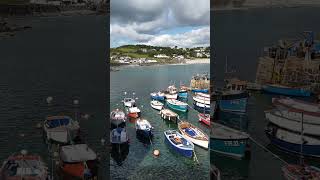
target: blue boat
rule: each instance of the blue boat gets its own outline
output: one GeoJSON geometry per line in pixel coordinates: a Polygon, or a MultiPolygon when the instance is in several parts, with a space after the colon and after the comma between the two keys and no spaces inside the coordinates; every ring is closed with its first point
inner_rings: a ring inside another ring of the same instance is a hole
{"type": "Polygon", "coordinates": [[[176,152],[186,157],[191,158],[193,155],[194,148],[194,144],[190,141],[184,138],[178,131],[174,130],[166,130],[165,132],[164,130],[165,141],[170,147],[172,149],[176,152]]]}
{"type": "Polygon", "coordinates": [[[167,102],[168,107],[175,110],[185,112],[189,111],[188,110],[188,104],[184,102],[178,100],[172,99],[168,99],[167,102]]]}
{"type": "Polygon", "coordinates": [[[212,123],[213,125],[212,134],[210,140],[210,150],[221,154],[240,159],[244,157],[248,149],[248,145],[249,135],[246,133],[227,127],[217,123],[212,123]]]}
{"type": "Polygon", "coordinates": [[[156,92],[150,93],[151,99],[156,100],[164,101],[165,99],[165,94],[164,93],[159,91],[160,92],[156,92]]]}
{"type": "Polygon", "coordinates": [[[219,103],[219,107],[221,111],[234,112],[238,112],[245,113],[246,111],[247,104],[247,100],[249,96],[248,93],[244,92],[237,94],[225,94],[220,97],[222,98],[218,101],[219,103]]]}
{"type": "Polygon", "coordinates": [[[186,91],[179,91],[178,96],[179,98],[183,98],[184,99],[188,98],[188,92],[186,91]]]}
{"type": "Polygon", "coordinates": [[[311,91],[309,89],[299,88],[284,86],[274,84],[270,84],[268,85],[264,85],[262,88],[263,91],[270,93],[279,94],[281,95],[294,96],[308,97],[311,96],[311,91]]]}
{"type": "Polygon", "coordinates": [[[280,128],[274,125],[269,125],[265,132],[267,136],[270,140],[272,144],[281,149],[288,152],[299,154],[301,154],[305,156],[320,157],[320,139],[314,137],[303,135],[304,142],[302,144],[302,148],[301,145],[301,134],[295,132],[280,128]]]}
{"type": "Polygon", "coordinates": [[[194,93],[198,92],[205,93],[209,93],[209,89],[192,89],[191,91],[194,93]]]}
{"type": "Polygon", "coordinates": [[[193,105],[194,105],[194,109],[200,112],[210,112],[211,108],[210,109],[210,105],[205,104],[198,102],[194,102],[193,105]]]}

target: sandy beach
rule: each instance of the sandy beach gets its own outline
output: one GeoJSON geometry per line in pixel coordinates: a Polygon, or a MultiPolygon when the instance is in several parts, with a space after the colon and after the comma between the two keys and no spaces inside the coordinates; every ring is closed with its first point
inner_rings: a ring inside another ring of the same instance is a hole
{"type": "Polygon", "coordinates": [[[210,58],[201,58],[203,59],[198,59],[186,60],[186,64],[210,64],[210,58]]]}

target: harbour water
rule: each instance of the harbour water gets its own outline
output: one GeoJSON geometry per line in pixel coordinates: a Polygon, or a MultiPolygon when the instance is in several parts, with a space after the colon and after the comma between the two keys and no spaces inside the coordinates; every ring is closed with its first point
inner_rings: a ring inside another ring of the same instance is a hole
{"type": "MultiPolygon", "coordinates": [[[[210,29],[214,37],[214,41],[216,58],[213,68],[216,78],[216,85],[221,86],[223,81],[224,75],[225,58],[228,57],[228,66],[233,66],[236,70],[235,75],[244,80],[254,81],[258,57],[262,55],[263,47],[271,45],[283,38],[295,38],[300,37],[301,33],[306,30],[311,30],[316,33],[320,33],[320,25],[316,23],[319,17],[319,8],[311,8],[306,7],[302,8],[277,8],[225,11],[221,11],[211,14],[214,19],[214,27],[210,29]]],[[[225,157],[212,152],[210,154],[211,163],[214,163],[222,172],[222,179],[247,179],[252,180],[283,179],[281,169],[284,164],[268,152],[251,141],[251,158],[248,160],[237,160],[225,157]]],[[[242,117],[238,115],[222,113],[219,119],[223,122],[230,126],[247,131],[255,140],[289,163],[298,163],[298,158],[292,155],[281,151],[274,147],[269,145],[269,141],[265,134],[264,130],[268,122],[264,116],[264,110],[271,109],[271,99],[274,95],[259,93],[252,93],[248,103],[247,115],[242,117]]],[[[306,159],[306,163],[320,167],[320,160],[314,159],[306,159]]]]}
{"type": "MultiPolygon", "coordinates": [[[[0,40],[1,57],[0,66],[0,98],[1,102],[0,109],[0,160],[1,162],[14,152],[20,152],[21,149],[26,149],[31,153],[36,153],[42,156],[50,168],[51,164],[49,160],[47,147],[44,143],[41,128],[36,128],[37,124],[43,122],[47,115],[64,114],[74,117],[73,99],[78,99],[80,103],[79,113],[83,114],[85,113],[91,115],[88,120],[81,119],[80,126],[87,134],[85,138],[90,147],[101,154],[106,154],[106,148],[100,145],[100,140],[106,131],[106,85],[105,81],[106,77],[105,61],[106,39],[107,33],[105,24],[106,18],[102,16],[78,16],[76,17],[50,17],[24,18],[16,20],[16,22],[23,21],[23,24],[27,24],[33,28],[25,31],[18,32],[16,36],[0,40]],[[53,97],[52,106],[49,111],[46,99],[49,96],[53,97]]],[[[107,163],[105,159],[101,164],[100,178],[106,179],[107,171],[107,163]]]]}
{"type": "MultiPolygon", "coordinates": [[[[123,107],[121,100],[126,97],[133,97],[132,93],[135,93],[134,97],[138,98],[137,104],[141,111],[141,116],[149,121],[154,128],[153,148],[139,141],[136,137],[134,122],[130,120],[127,124],[127,130],[129,134],[130,144],[128,155],[124,155],[123,161],[116,161],[117,157],[110,158],[110,171],[112,179],[209,179],[209,151],[195,146],[196,155],[201,165],[199,165],[192,159],[186,158],[172,151],[168,145],[164,143],[164,136],[163,132],[168,129],[177,129],[177,125],[173,123],[168,122],[161,119],[159,112],[151,108],[150,103],[150,93],[152,92],[166,89],[170,83],[174,83],[179,87],[180,82],[189,85],[192,75],[199,73],[205,73],[210,71],[208,64],[193,64],[191,65],[166,65],[141,67],[137,66],[131,67],[121,67],[119,71],[111,72],[110,105],[111,109],[119,108],[123,107]],[[152,148],[160,150],[160,157],[154,158],[152,148]],[[123,93],[127,92],[126,96],[123,93]]],[[[204,125],[198,122],[197,111],[189,107],[188,113],[179,113],[181,119],[185,119],[209,134],[209,129],[204,125]]],[[[193,101],[189,93],[188,105],[192,107],[193,101]]]]}

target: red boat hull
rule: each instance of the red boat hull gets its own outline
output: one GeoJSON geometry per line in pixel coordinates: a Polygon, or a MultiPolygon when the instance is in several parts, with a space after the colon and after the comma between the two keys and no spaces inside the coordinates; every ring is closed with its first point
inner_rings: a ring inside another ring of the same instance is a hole
{"type": "Polygon", "coordinates": [[[208,126],[210,126],[210,117],[208,117],[203,114],[199,114],[198,117],[199,115],[199,122],[201,122],[207,125],[208,126]]]}

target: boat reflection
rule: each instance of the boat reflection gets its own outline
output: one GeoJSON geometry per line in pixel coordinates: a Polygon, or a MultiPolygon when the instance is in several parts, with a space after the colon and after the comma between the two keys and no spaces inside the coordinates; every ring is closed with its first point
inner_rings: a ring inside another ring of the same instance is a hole
{"type": "Polygon", "coordinates": [[[116,162],[118,166],[121,166],[127,157],[129,153],[129,143],[124,143],[120,144],[111,144],[112,149],[111,150],[111,155],[112,159],[116,162]]]}

